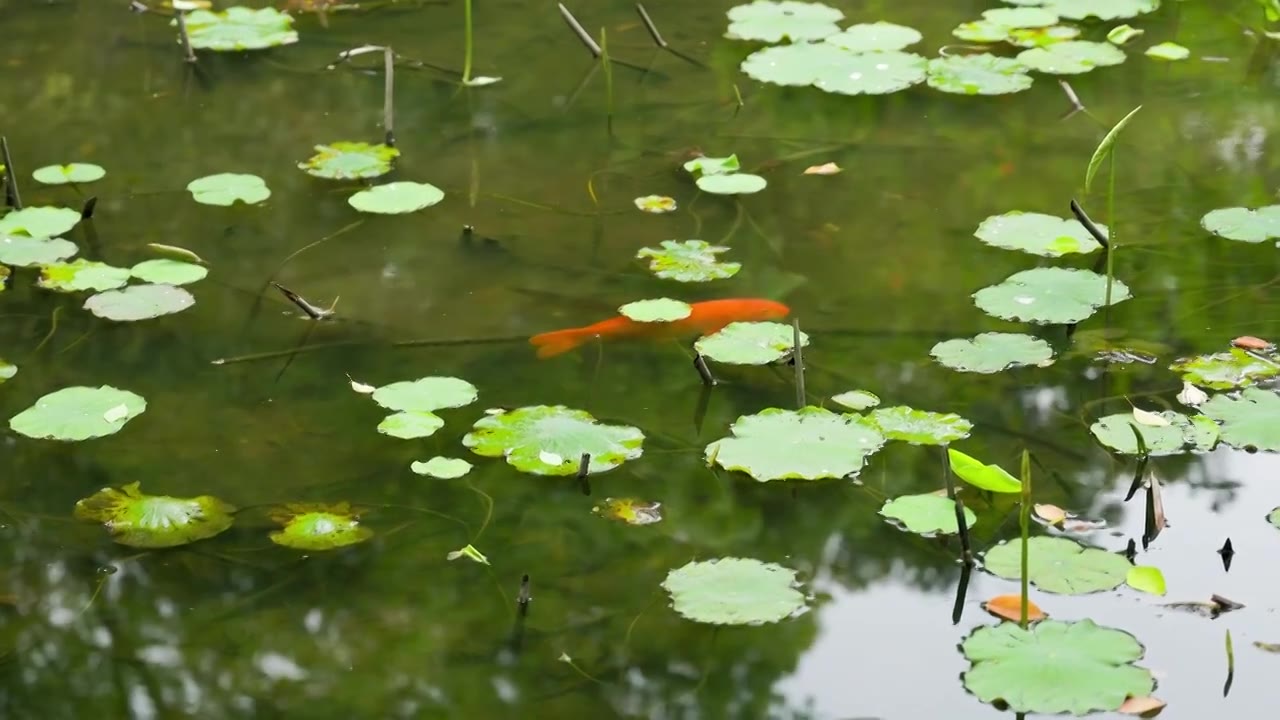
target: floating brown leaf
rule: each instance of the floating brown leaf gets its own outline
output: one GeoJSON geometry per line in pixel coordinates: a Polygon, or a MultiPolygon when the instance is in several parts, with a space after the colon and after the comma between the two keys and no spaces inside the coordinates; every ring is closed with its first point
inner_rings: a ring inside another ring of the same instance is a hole
{"type": "Polygon", "coordinates": [[[1232,340],[1232,345],[1238,348],[1244,349],[1263,350],[1267,350],[1271,348],[1272,344],[1265,340],[1254,336],[1241,336],[1232,340]]]}
{"type": "Polygon", "coordinates": [[[1118,712],[1125,714],[1141,716],[1142,717],[1152,717],[1159,713],[1166,705],[1165,702],[1152,696],[1145,696],[1141,697],[1130,697],[1118,708],[1118,712]]]}
{"type": "MultiPolygon", "coordinates": [[[[981,605],[983,609],[989,613],[998,617],[1015,622],[1021,622],[1021,594],[1006,594],[993,597],[981,605]]],[[[1036,604],[1028,600],[1027,611],[1027,617],[1029,622],[1037,621],[1048,617],[1036,604]]]]}
{"type": "Polygon", "coordinates": [[[828,162],[824,164],[808,167],[804,172],[805,175],[834,175],[843,171],[835,162],[828,162]]]}
{"type": "Polygon", "coordinates": [[[1066,511],[1061,508],[1051,504],[1035,504],[1034,507],[1035,514],[1042,520],[1052,525],[1060,525],[1067,519],[1068,515],[1066,511]]]}

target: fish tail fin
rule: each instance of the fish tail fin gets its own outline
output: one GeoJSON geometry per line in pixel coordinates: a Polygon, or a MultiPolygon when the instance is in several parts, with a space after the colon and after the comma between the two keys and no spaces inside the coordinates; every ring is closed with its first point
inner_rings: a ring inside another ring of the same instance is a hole
{"type": "Polygon", "coordinates": [[[582,345],[591,335],[579,328],[575,328],[538,334],[530,338],[530,343],[537,348],[537,357],[542,358],[548,358],[568,352],[582,345]]]}

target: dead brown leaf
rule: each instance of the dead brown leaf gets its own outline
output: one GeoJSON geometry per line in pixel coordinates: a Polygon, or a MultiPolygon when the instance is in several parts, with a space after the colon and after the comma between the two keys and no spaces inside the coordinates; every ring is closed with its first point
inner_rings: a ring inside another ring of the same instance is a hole
{"type": "Polygon", "coordinates": [[[1232,340],[1232,345],[1238,348],[1257,350],[1267,350],[1271,348],[1272,344],[1265,340],[1254,336],[1241,336],[1232,340]]]}
{"type": "Polygon", "coordinates": [[[1152,696],[1145,696],[1141,697],[1130,697],[1117,709],[1120,713],[1145,717],[1153,717],[1157,714],[1166,706],[1165,702],[1152,696]]]}
{"type": "MultiPolygon", "coordinates": [[[[993,597],[982,604],[983,609],[989,613],[998,617],[1015,622],[1021,622],[1021,594],[1006,594],[993,597]]],[[[1043,619],[1048,616],[1035,603],[1028,600],[1027,615],[1029,622],[1043,619]]]]}
{"type": "Polygon", "coordinates": [[[1068,515],[1066,511],[1059,507],[1051,504],[1034,504],[1034,513],[1042,520],[1052,525],[1060,525],[1067,519],[1068,515]]]}
{"type": "Polygon", "coordinates": [[[806,169],[803,174],[808,175],[834,175],[843,171],[835,162],[828,162],[821,165],[812,166],[806,169]]]}

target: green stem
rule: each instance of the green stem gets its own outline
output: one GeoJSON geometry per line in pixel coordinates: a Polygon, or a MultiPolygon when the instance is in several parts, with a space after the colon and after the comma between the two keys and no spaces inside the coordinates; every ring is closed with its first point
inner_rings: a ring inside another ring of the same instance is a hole
{"type": "Polygon", "coordinates": [[[1029,454],[1025,448],[1022,453],[1021,468],[1021,481],[1022,487],[1021,494],[1020,521],[1021,543],[1021,584],[1020,627],[1026,629],[1028,625],[1029,591],[1028,563],[1029,527],[1029,518],[1031,506],[1031,476],[1029,454]]]}
{"type": "Polygon", "coordinates": [[[1113,145],[1109,159],[1108,206],[1107,216],[1108,240],[1109,240],[1106,259],[1106,273],[1107,277],[1105,297],[1105,304],[1109,309],[1112,302],[1112,291],[1114,275],[1114,260],[1117,247],[1116,236],[1115,195],[1116,163],[1116,149],[1113,145]]]}
{"type": "Polygon", "coordinates": [[[472,9],[472,0],[464,0],[465,49],[464,54],[464,64],[462,82],[465,86],[471,82],[471,77],[473,53],[473,32],[472,9]]]}

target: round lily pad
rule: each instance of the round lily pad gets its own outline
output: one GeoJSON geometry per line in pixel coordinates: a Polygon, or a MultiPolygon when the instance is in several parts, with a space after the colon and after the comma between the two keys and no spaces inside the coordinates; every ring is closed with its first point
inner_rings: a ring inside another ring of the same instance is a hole
{"type": "Polygon", "coordinates": [[[236,173],[220,173],[199,178],[190,182],[187,187],[194,200],[202,204],[220,206],[229,206],[238,201],[248,204],[257,204],[269,198],[271,193],[264,180],[256,175],[236,173]]]}
{"type": "Polygon", "coordinates": [[[737,173],[740,169],[740,162],[735,153],[725,157],[699,156],[684,163],[683,168],[688,172],[698,176],[737,173]]]}
{"type": "MultiPolygon", "coordinates": [[[[1124,583],[1131,565],[1127,559],[1121,555],[1094,548],[1087,548],[1067,538],[1038,536],[1030,538],[1028,545],[1028,580],[1043,591],[1071,595],[1083,594],[1113,589],[1124,583]]],[[[996,546],[987,552],[984,562],[985,569],[999,577],[1014,580],[1021,578],[1021,543],[1008,542],[996,546]]]]}
{"type": "Polygon", "coordinates": [[[430,184],[402,181],[379,185],[355,194],[347,200],[350,206],[362,212],[385,214],[401,214],[416,211],[439,203],[444,197],[444,192],[430,184]]]}
{"type": "Polygon", "coordinates": [[[71,230],[81,219],[81,212],[72,209],[46,206],[36,206],[10,212],[0,217],[0,237],[7,235],[23,235],[34,238],[48,238],[60,236],[71,230]]]}
{"type": "Polygon", "coordinates": [[[1079,28],[1072,26],[1056,25],[1051,27],[1029,28],[1011,28],[1005,41],[1017,47],[1026,48],[1042,47],[1077,38],[1081,32],[1079,28]]]}
{"type": "Polygon", "coordinates": [[[578,472],[582,455],[590,455],[589,473],[602,473],[642,454],[643,433],[635,427],[601,424],[587,412],[557,405],[553,406],[531,406],[497,414],[487,415],[476,422],[472,431],[463,437],[463,444],[479,455],[489,457],[505,456],[508,463],[520,471],[541,475],[572,475],[578,472]]]}
{"type": "Polygon", "coordinates": [[[305,551],[319,551],[337,549],[366,541],[374,535],[371,529],[359,523],[358,518],[362,511],[344,502],[333,504],[315,504],[305,503],[289,504],[274,508],[270,512],[271,520],[285,527],[268,535],[271,541],[282,546],[305,551]]]}
{"type": "Polygon", "coordinates": [[[235,6],[219,12],[200,9],[187,13],[185,23],[192,48],[223,52],[254,50],[286,45],[298,42],[298,35],[292,28],[293,18],[288,14],[272,8],[257,9],[235,6]]]}
{"type": "Polygon", "coordinates": [[[768,185],[764,177],[747,173],[733,173],[725,174],[704,175],[697,178],[696,185],[705,192],[719,195],[752,194],[762,190],[768,185]]]}
{"type": "Polygon", "coordinates": [[[473,466],[467,460],[437,456],[425,462],[411,462],[411,470],[416,474],[429,476],[441,479],[454,479],[464,476],[470,472],[473,466]]]}
{"type": "Polygon", "coordinates": [[[884,444],[885,439],[877,427],[861,416],[840,414],[816,407],[807,407],[797,411],[769,408],[756,414],[739,417],[731,427],[732,436],[715,441],[706,448],[705,456],[727,470],[744,472],[760,482],[792,479],[815,480],[854,476],[861,470],[867,458],[884,444]]]}
{"type": "Polygon", "coordinates": [[[94,182],[104,177],[106,173],[104,169],[98,165],[83,163],[71,163],[64,165],[53,165],[39,168],[32,173],[33,178],[40,183],[51,185],[94,182]]]}
{"type": "Polygon", "coordinates": [[[643,247],[635,256],[640,259],[649,259],[649,268],[657,277],[682,282],[705,282],[732,277],[742,268],[740,263],[719,261],[717,255],[730,251],[730,247],[714,246],[702,240],[663,240],[658,248],[643,247]]]}
{"type": "Polygon", "coordinates": [[[633,498],[607,498],[592,508],[592,512],[608,519],[631,525],[644,525],[653,524],[661,521],[663,517],[661,507],[661,503],[633,498]]]}
{"type": "Polygon", "coordinates": [[[1132,413],[1119,413],[1103,417],[1091,425],[1090,431],[1104,446],[1123,454],[1137,455],[1140,451],[1134,429],[1140,434],[1148,454],[1152,456],[1172,455],[1191,450],[1206,452],[1211,451],[1219,440],[1219,430],[1212,420],[1203,416],[1188,417],[1172,411],[1164,411],[1157,414],[1170,425],[1156,426],[1143,424],[1136,421],[1132,413]]]}
{"type": "Polygon", "coordinates": [[[1023,334],[1003,333],[982,333],[970,339],[953,339],[936,343],[929,353],[941,364],[957,371],[991,374],[1017,367],[1042,364],[1053,358],[1053,350],[1046,340],[1023,334]]]}
{"type": "Polygon", "coordinates": [[[1171,365],[1170,369],[1180,374],[1184,380],[1198,386],[1221,390],[1250,386],[1262,381],[1280,376],[1280,362],[1268,362],[1238,348],[1233,348],[1226,352],[1195,356],[1180,360],[1171,365]]]}
{"type": "Polygon", "coordinates": [[[428,412],[440,409],[462,407],[475,401],[479,394],[474,385],[464,380],[452,377],[425,377],[417,380],[397,382],[377,388],[372,395],[373,400],[382,407],[395,411],[417,411],[428,412]]]}
{"type": "MultiPolygon", "coordinates": [[[[1258,243],[1273,239],[1280,238],[1280,205],[1272,205],[1254,209],[1239,207],[1219,209],[1207,213],[1201,220],[1202,226],[1211,233],[1228,239],[1251,243],[1258,243]]],[[[0,230],[4,221],[0,220],[0,230]]]]}
{"type": "Polygon", "coordinates": [[[1076,622],[1044,620],[1024,630],[1015,622],[977,628],[961,645],[962,652],[973,665],[962,677],[966,688],[985,703],[1001,703],[1018,713],[1085,715],[1092,712],[1117,710],[1129,697],[1145,697],[1153,691],[1155,683],[1150,671],[1130,664],[1143,656],[1143,647],[1131,634],[1098,625],[1087,619],[1076,622]]]}
{"type": "Polygon", "coordinates": [[[690,305],[681,301],[665,298],[635,301],[624,305],[619,308],[620,314],[636,322],[653,323],[661,323],[678,321],[690,316],[692,309],[690,305]]]}
{"type": "Polygon", "coordinates": [[[444,420],[432,412],[426,411],[402,411],[390,415],[380,422],[376,429],[380,433],[401,439],[412,439],[430,436],[445,425],[444,420]]]}
{"type": "Polygon", "coordinates": [[[143,494],[137,481],[117,489],[108,487],[76,503],[74,515],[78,520],[101,523],[106,527],[114,541],[127,546],[145,548],[161,548],[178,546],[215,536],[229,528],[233,522],[234,507],[215,497],[206,495],[184,498],[143,494]]]}
{"type": "Polygon", "coordinates": [[[1202,414],[1222,424],[1221,435],[1224,442],[1236,448],[1280,452],[1280,397],[1275,393],[1255,388],[1246,388],[1237,399],[1224,395],[1216,395],[1200,407],[1202,414]]]}
{"type": "Polygon", "coordinates": [[[41,266],[60,262],[74,256],[78,250],[74,243],[60,238],[34,238],[22,235],[0,235],[0,262],[9,266],[28,267],[41,266]]]}
{"type": "Polygon", "coordinates": [[[111,435],[122,429],[127,422],[146,410],[146,401],[140,396],[128,391],[106,386],[96,388],[76,386],[62,389],[43,396],[31,407],[11,418],[9,425],[12,430],[29,438],[75,441],[111,435]]]}
{"type": "MultiPolygon", "coordinates": [[[[794,329],[788,324],[766,322],[737,322],[731,323],[715,333],[699,338],[695,343],[695,350],[705,357],[720,363],[747,365],[762,365],[776,362],[789,356],[794,348],[794,329]]],[[[802,332],[800,337],[802,347],[809,344],[808,336],[802,332]]]]}
{"type": "Polygon", "coordinates": [[[124,322],[144,320],[177,313],[194,306],[195,298],[185,289],[163,284],[144,284],[130,286],[117,290],[106,291],[89,297],[84,304],[84,308],[99,317],[110,320],[124,322]]]}
{"type": "Polygon", "coordinates": [[[1148,57],[1168,61],[1177,61],[1187,59],[1191,54],[1189,49],[1176,43],[1170,42],[1163,42],[1147,49],[1145,53],[1148,57]]]}
{"type": "Polygon", "coordinates": [[[838,394],[831,397],[832,401],[846,408],[856,411],[860,411],[878,406],[880,402],[880,398],[869,392],[858,390],[854,390],[838,394]]]}
{"type": "Polygon", "coordinates": [[[169,259],[154,259],[141,262],[131,268],[130,272],[133,277],[146,282],[173,285],[184,285],[199,281],[208,275],[208,269],[198,264],[169,259]]]}
{"type": "Polygon", "coordinates": [[[696,622],[721,625],[757,625],[781,621],[800,612],[806,606],[806,598],[797,588],[796,572],[782,566],[753,559],[732,557],[713,560],[692,562],[669,572],[661,586],[671,595],[674,610],[683,617],[696,622]]]}
{"type": "MultiPolygon", "coordinates": [[[[976,305],[986,313],[998,318],[1041,324],[1066,324],[1079,322],[1087,318],[1106,303],[1107,278],[1091,271],[1049,267],[1020,271],[1012,275],[1000,284],[982,289],[973,295],[976,305]]],[[[1130,290],[1121,280],[1115,279],[1112,286],[1111,304],[1116,304],[1130,298],[1130,290]]]]}
{"type": "Polygon", "coordinates": [[[757,0],[751,3],[733,7],[728,12],[730,24],[725,36],[730,39],[751,40],[774,43],[787,39],[793,42],[817,40],[840,32],[837,24],[844,16],[841,11],[816,2],[757,0]]]}
{"type": "Polygon", "coordinates": [[[803,43],[762,49],[745,58],[740,67],[745,74],[760,81],[787,86],[814,86],[827,92],[852,95],[892,93],[922,82],[926,76],[926,59],[918,55],[896,51],[852,53],[827,43],[803,43]]]}
{"type": "Polygon", "coordinates": [[[37,281],[37,287],[62,292],[72,292],[88,290],[102,291],[115,289],[126,285],[131,276],[129,270],[110,266],[100,262],[78,259],[68,263],[51,263],[44,266],[37,281]]]}
{"type": "Polygon", "coordinates": [[[1058,22],[1058,16],[1054,13],[1039,7],[1019,7],[1017,8],[999,8],[986,10],[982,14],[984,20],[991,23],[1011,28],[1036,28],[1052,26],[1058,22]]]}
{"type": "Polygon", "coordinates": [[[949,93],[968,95],[994,95],[1014,93],[1030,88],[1034,80],[1027,74],[1027,68],[1016,60],[985,54],[959,55],[929,60],[927,67],[927,84],[931,87],[949,93]]]}
{"type": "MultiPolygon", "coordinates": [[[[1102,247],[1075,219],[1067,220],[1046,214],[1031,212],[1012,211],[1001,215],[991,216],[982,221],[975,233],[976,237],[988,245],[1048,257],[1057,257],[1074,253],[1092,253],[1102,247]]],[[[1109,231],[1104,225],[1098,225],[1098,229],[1105,234],[1109,231]]]]}
{"type": "Polygon", "coordinates": [[[1039,0],[1035,4],[1063,18],[1075,20],[1084,20],[1090,18],[1096,18],[1103,21],[1130,18],[1157,10],[1160,5],[1160,0],[1039,0]]]}
{"type": "Polygon", "coordinates": [[[861,23],[850,26],[840,33],[826,37],[825,41],[845,50],[858,53],[865,52],[901,50],[922,40],[922,34],[913,28],[886,22],[881,21],[872,23],[861,23]]]}
{"type": "MultiPolygon", "coordinates": [[[[955,503],[948,497],[935,494],[904,495],[887,501],[878,513],[888,518],[898,521],[907,531],[922,535],[943,534],[955,534],[959,532],[955,511],[955,503]]],[[[976,515],[967,507],[963,509],[966,527],[971,527],[976,520],[976,515]]]]}
{"type": "Polygon", "coordinates": [[[1125,53],[1110,43],[1074,40],[1024,50],[1017,56],[1017,60],[1031,69],[1050,74],[1078,74],[1087,72],[1097,67],[1118,65],[1126,59],[1125,53]]]}
{"type": "Polygon", "coordinates": [[[919,410],[904,406],[874,409],[868,417],[882,432],[887,440],[900,441],[916,445],[944,445],[968,437],[972,428],[972,423],[959,415],[951,413],[941,413],[919,410]]]}
{"type": "Polygon", "coordinates": [[[315,145],[316,154],[303,163],[299,163],[298,167],[313,176],[329,179],[362,179],[378,177],[391,171],[393,159],[399,156],[399,149],[382,144],[373,144],[362,142],[339,141],[326,145],[315,145]]]}

